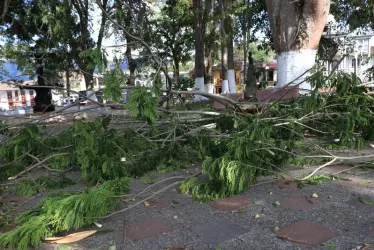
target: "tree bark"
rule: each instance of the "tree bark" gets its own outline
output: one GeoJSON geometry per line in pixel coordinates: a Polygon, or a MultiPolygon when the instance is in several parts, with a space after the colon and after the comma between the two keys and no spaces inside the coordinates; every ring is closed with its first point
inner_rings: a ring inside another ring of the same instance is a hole
{"type": "Polygon", "coordinates": [[[256,94],[257,88],[255,74],[255,68],[251,52],[249,52],[248,57],[248,65],[246,81],[246,93],[245,91],[246,98],[250,98],[255,96],[256,94]]]}
{"type": "Polygon", "coordinates": [[[76,44],[73,44],[72,47],[74,58],[79,67],[82,71],[85,80],[86,88],[91,90],[93,87],[93,77],[94,69],[89,69],[88,66],[89,62],[87,62],[88,58],[82,59],[80,57],[80,52],[85,51],[93,47],[93,43],[89,39],[90,37],[88,32],[89,30],[89,0],[72,0],[71,2],[75,9],[79,17],[80,37],[80,42],[78,45],[79,49],[75,49],[76,44]]]}
{"type": "Polygon", "coordinates": [[[180,72],[180,63],[178,59],[176,58],[178,57],[173,57],[173,62],[174,60],[173,67],[174,68],[173,75],[173,82],[179,86],[180,72]]]}
{"type": "Polygon", "coordinates": [[[204,43],[206,59],[205,78],[205,84],[207,87],[207,92],[210,93],[214,93],[214,79],[212,69],[213,65],[214,45],[215,33],[216,25],[216,21],[211,18],[210,16],[212,11],[214,12],[213,0],[206,0],[205,5],[203,21],[205,25],[204,36],[204,43]]]}
{"type": "MultiPolygon", "coordinates": [[[[277,0],[266,0],[266,5],[270,22],[274,48],[278,54],[278,77],[277,88],[282,87],[293,81],[308,70],[314,66],[317,49],[329,13],[330,5],[330,0],[291,1],[277,0]]],[[[310,91],[311,87],[309,83],[305,82],[299,86],[301,93],[306,93],[310,91]]],[[[297,85],[311,74],[307,73],[292,84],[297,85]]]]}
{"type": "Polygon", "coordinates": [[[222,93],[229,93],[228,74],[228,53],[226,43],[226,32],[224,26],[224,20],[223,16],[225,12],[224,0],[220,0],[219,5],[220,3],[220,14],[222,18],[221,19],[221,67],[222,89],[222,93]]]}
{"type": "Polygon", "coordinates": [[[66,85],[67,93],[69,102],[70,104],[70,88],[71,90],[70,81],[70,64],[69,59],[67,56],[66,69],[65,75],[66,79],[66,85]]]}
{"type": "Polygon", "coordinates": [[[87,68],[83,66],[84,67],[80,67],[83,72],[84,79],[86,84],[87,89],[93,89],[94,84],[93,83],[93,75],[94,71],[87,68]]]}
{"type": "MultiPolygon", "coordinates": [[[[203,14],[201,0],[193,0],[195,20],[195,88],[199,90],[200,91],[205,91],[204,78],[205,67],[204,60],[204,51],[203,30],[205,29],[203,21],[203,14]]],[[[203,96],[195,96],[196,101],[197,100],[203,100],[203,96]]]]}
{"type": "Polygon", "coordinates": [[[223,3],[224,10],[223,12],[225,15],[223,22],[224,25],[225,41],[224,43],[227,48],[227,75],[229,87],[229,92],[232,93],[236,93],[236,82],[235,78],[234,57],[234,48],[233,44],[234,32],[232,12],[233,10],[233,0],[224,0],[223,3]]]}
{"type": "MultiPolygon", "coordinates": [[[[135,86],[135,76],[136,64],[132,57],[132,45],[133,41],[132,38],[125,33],[126,43],[126,49],[125,53],[127,60],[127,62],[130,73],[128,84],[128,85],[133,86],[135,86]]],[[[128,8],[127,15],[125,19],[125,26],[130,33],[134,33],[132,31],[131,19],[133,18],[132,10],[133,6],[133,2],[132,0],[128,0],[127,6],[126,7],[128,8]]]]}

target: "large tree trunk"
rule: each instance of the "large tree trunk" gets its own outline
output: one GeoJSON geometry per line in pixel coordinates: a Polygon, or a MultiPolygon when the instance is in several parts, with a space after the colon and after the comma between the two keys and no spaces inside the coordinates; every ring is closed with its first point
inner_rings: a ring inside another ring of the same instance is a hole
{"type": "MultiPolygon", "coordinates": [[[[126,48],[125,55],[127,59],[127,62],[130,73],[128,84],[131,86],[135,86],[135,76],[136,64],[132,57],[132,45],[133,41],[130,37],[125,34],[126,42],[126,48]]],[[[127,15],[125,19],[125,26],[130,33],[133,34],[131,20],[133,17],[132,9],[133,7],[133,2],[132,0],[128,0],[127,3],[127,15]]]]}
{"type": "Polygon", "coordinates": [[[214,93],[214,85],[213,81],[214,81],[212,69],[213,67],[213,51],[212,47],[208,47],[210,48],[207,50],[207,54],[206,63],[207,61],[206,70],[206,75],[207,87],[208,93],[214,93]]]}
{"type": "Polygon", "coordinates": [[[224,43],[227,48],[227,72],[229,88],[229,92],[232,93],[236,93],[235,68],[234,70],[234,49],[233,45],[234,31],[232,13],[231,14],[233,7],[233,0],[224,0],[223,2],[225,17],[223,23],[224,23],[225,41],[224,43]]]}
{"type": "Polygon", "coordinates": [[[83,66],[79,68],[81,68],[82,69],[85,82],[86,86],[87,89],[91,89],[92,90],[94,86],[93,79],[93,75],[94,71],[87,68],[83,66]]]}
{"type": "MultiPolygon", "coordinates": [[[[201,0],[193,0],[195,20],[195,88],[199,90],[200,91],[204,91],[205,87],[204,82],[204,73],[205,69],[204,62],[204,48],[203,33],[204,29],[203,16],[203,12],[202,7],[201,0]]],[[[201,96],[195,96],[195,100],[202,100],[205,99],[201,96]]]]}
{"type": "Polygon", "coordinates": [[[179,86],[180,72],[180,63],[176,56],[174,56],[173,59],[174,63],[173,64],[173,82],[178,86],[179,86]]]}
{"type": "MultiPolygon", "coordinates": [[[[221,34],[220,32],[221,38],[221,69],[222,89],[222,93],[227,94],[225,93],[229,93],[228,74],[228,53],[226,43],[226,35],[227,37],[226,31],[224,27],[224,19],[222,19],[221,22],[221,34]]],[[[223,16],[225,12],[224,11],[225,8],[224,4],[224,0],[220,0],[219,5],[220,3],[220,15],[223,16]]]]}
{"type": "Polygon", "coordinates": [[[210,17],[212,9],[214,12],[214,7],[213,0],[206,0],[205,5],[203,21],[205,25],[204,36],[204,43],[206,59],[205,78],[206,84],[205,82],[207,92],[210,93],[214,93],[214,79],[212,70],[213,64],[214,44],[216,24],[216,21],[214,20],[210,17]]]}
{"type": "Polygon", "coordinates": [[[246,80],[246,92],[245,94],[247,98],[255,97],[257,89],[255,74],[255,68],[251,52],[249,52],[248,57],[248,66],[246,80]]]}
{"type": "MultiPolygon", "coordinates": [[[[72,0],[71,3],[74,7],[79,17],[79,24],[81,36],[80,37],[80,44],[79,42],[80,49],[76,50],[74,43],[72,46],[72,50],[75,58],[74,58],[80,69],[82,70],[85,81],[86,87],[88,89],[93,89],[93,76],[94,70],[88,69],[89,63],[87,58],[81,59],[80,57],[80,53],[87,50],[92,48],[93,44],[89,40],[90,36],[89,35],[89,0],[83,0],[82,1],[76,0],[72,0]]],[[[104,21],[106,20],[104,17],[104,21]]]]}
{"type": "MultiPolygon", "coordinates": [[[[278,54],[277,60],[278,64],[278,81],[276,87],[282,87],[291,82],[303,74],[304,75],[294,82],[292,85],[297,85],[311,74],[310,73],[304,74],[307,71],[313,67],[315,63],[315,59],[319,42],[328,17],[330,5],[330,0],[291,1],[277,0],[266,0],[266,5],[270,21],[273,44],[275,49],[278,54]]],[[[301,93],[306,93],[310,91],[311,87],[309,83],[305,82],[299,86],[301,93]]]]}

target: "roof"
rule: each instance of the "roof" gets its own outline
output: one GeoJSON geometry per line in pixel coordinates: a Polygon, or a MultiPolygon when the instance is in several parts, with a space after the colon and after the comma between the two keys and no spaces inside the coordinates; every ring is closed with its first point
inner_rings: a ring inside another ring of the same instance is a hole
{"type": "Polygon", "coordinates": [[[262,63],[261,67],[264,68],[269,67],[269,69],[277,69],[277,61],[272,61],[268,63],[262,63]]]}
{"type": "Polygon", "coordinates": [[[31,80],[29,81],[20,82],[10,81],[4,81],[0,82],[0,91],[10,91],[19,90],[19,85],[25,86],[32,85],[36,85],[36,81],[31,80]]]}

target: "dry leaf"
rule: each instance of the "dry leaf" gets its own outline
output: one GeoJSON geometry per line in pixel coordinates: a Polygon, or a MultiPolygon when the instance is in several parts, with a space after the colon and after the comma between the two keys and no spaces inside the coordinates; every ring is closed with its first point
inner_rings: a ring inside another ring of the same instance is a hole
{"type": "Polygon", "coordinates": [[[58,243],[56,244],[71,243],[76,242],[92,235],[98,231],[96,230],[88,230],[90,231],[86,231],[70,234],[69,235],[62,237],[49,237],[44,239],[45,242],[50,243],[58,243]]]}

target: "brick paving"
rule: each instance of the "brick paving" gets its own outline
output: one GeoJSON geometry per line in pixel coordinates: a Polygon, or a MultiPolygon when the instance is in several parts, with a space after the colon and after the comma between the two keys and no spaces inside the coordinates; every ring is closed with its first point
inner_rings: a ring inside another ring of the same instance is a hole
{"type": "MultiPolygon", "coordinates": [[[[353,181],[343,181],[339,180],[317,185],[307,185],[300,189],[296,182],[287,180],[270,182],[252,188],[246,193],[209,202],[203,202],[195,201],[190,197],[180,194],[177,189],[173,189],[153,198],[146,203],[107,220],[99,221],[104,226],[99,231],[111,230],[111,233],[106,233],[94,236],[64,249],[69,250],[107,249],[115,245],[118,249],[141,250],[190,249],[200,250],[217,249],[227,250],[246,249],[305,249],[325,249],[362,250],[366,244],[374,244],[374,206],[364,204],[359,197],[369,201],[374,201],[374,190],[371,186],[371,180],[374,180],[374,170],[371,174],[364,174],[361,170],[350,176],[346,173],[342,176],[353,181]],[[310,196],[314,193],[318,193],[317,199],[310,196]],[[274,205],[275,200],[279,202],[279,206],[274,205]]],[[[136,180],[132,184],[134,192],[148,186],[136,180]]],[[[24,197],[8,197],[13,203],[20,203],[25,202],[24,197]]],[[[59,246],[43,245],[44,249],[59,249],[59,246]]],[[[326,169],[327,174],[332,169],[326,169]]]]}

